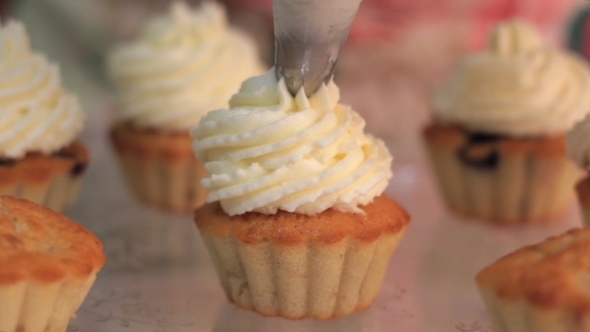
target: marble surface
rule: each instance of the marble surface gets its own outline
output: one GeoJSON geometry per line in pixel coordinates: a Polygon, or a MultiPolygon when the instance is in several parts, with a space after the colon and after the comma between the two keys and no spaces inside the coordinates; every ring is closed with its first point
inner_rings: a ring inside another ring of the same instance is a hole
{"type": "MultiPolygon", "coordinates": [[[[93,150],[93,160],[79,198],[67,215],[91,229],[103,240],[108,259],[88,297],[71,323],[68,331],[135,331],[139,332],[196,331],[398,331],[439,331],[478,332],[491,331],[483,305],[478,296],[473,280],[477,271],[501,256],[525,244],[533,243],[579,225],[580,221],[575,206],[567,218],[546,226],[507,228],[490,226],[476,221],[463,219],[445,211],[425,160],[419,156],[414,159],[396,161],[393,166],[395,177],[386,191],[405,205],[413,218],[405,237],[391,258],[382,290],[371,309],[346,317],[328,321],[303,320],[291,321],[279,318],[266,318],[238,308],[226,300],[203,244],[189,215],[170,215],[142,205],[134,200],[127,189],[106,138],[107,123],[98,117],[82,139],[89,142],[93,150]]],[[[389,142],[395,153],[395,142],[389,142]]]]}

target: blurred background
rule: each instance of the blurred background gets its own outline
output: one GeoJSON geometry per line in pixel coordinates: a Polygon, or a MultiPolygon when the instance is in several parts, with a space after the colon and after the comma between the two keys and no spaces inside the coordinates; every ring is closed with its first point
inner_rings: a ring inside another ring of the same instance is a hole
{"type": "MultiPolygon", "coordinates": [[[[590,55],[590,37],[584,45],[585,30],[590,31],[590,26],[585,23],[586,0],[363,0],[348,40],[337,67],[336,80],[341,89],[343,100],[351,105],[366,118],[369,130],[384,138],[401,144],[395,144],[396,156],[411,160],[417,148],[413,143],[421,126],[428,120],[429,97],[462,54],[483,48],[488,30],[497,22],[516,17],[527,20],[534,24],[552,44],[571,47],[590,55]]],[[[0,0],[1,17],[15,17],[25,21],[35,49],[46,53],[51,59],[60,63],[66,86],[80,95],[85,110],[90,113],[90,121],[96,112],[103,112],[114,103],[114,97],[104,74],[103,60],[106,53],[116,44],[135,37],[139,29],[147,19],[159,13],[165,13],[172,0],[0,0]]],[[[257,41],[265,61],[271,66],[273,57],[272,0],[219,0],[225,4],[231,22],[249,32],[257,41]]],[[[198,5],[199,0],[186,0],[192,5],[198,5]]]]}

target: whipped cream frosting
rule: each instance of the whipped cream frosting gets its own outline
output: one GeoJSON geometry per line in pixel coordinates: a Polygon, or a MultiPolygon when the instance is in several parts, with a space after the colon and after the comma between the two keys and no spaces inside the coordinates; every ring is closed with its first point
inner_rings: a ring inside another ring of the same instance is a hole
{"type": "Polygon", "coordinates": [[[39,152],[48,154],[56,151],[68,145],[77,137],[83,126],[84,116],[77,98],[62,87],[59,69],[56,65],[49,62],[45,56],[32,52],[29,39],[24,25],[17,21],[9,21],[0,28],[0,158],[16,159],[25,156],[27,152],[39,152]]]}
{"type": "Polygon", "coordinates": [[[219,4],[212,2],[205,2],[199,7],[192,10],[183,2],[172,4],[169,14],[154,19],[148,23],[137,40],[116,48],[108,57],[108,72],[120,95],[119,109],[122,120],[131,122],[136,126],[142,128],[160,128],[172,130],[187,130],[198,124],[199,119],[210,110],[225,107],[232,94],[238,90],[242,81],[247,78],[264,72],[258,58],[256,47],[252,40],[244,34],[228,26],[224,10],[219,4]]]}
{"type": "Polygon", "coordinates": [[[543,42],[533,28],[521,21],[512,21],[497,26],[491,33],[487,50],[481,53],[466,56],[460,63],[456,71],[447,83],[435,97],[433,105],[435,120],[441,123],[456,124],[471,130],[503,134],[514,136],[534,136],[564,133],[585,116],[590,110],[590,71],[583,60],[572,54],[554,49],[543,42]]]}
{"type": "Polygon", "coordinates": [[[367,204],[384,191],[392,175],[391,168],[392,157],[383,142],[363,132],[365,121],[348,106],[339,104],[339,90],[332,81],[321,86],[311,98],[306,97],[303,88],[294,98],[288,91],[283,79],[277,82],[273,68],[267,74],[246,80],[239,91],[230,99],[230,108],[212,111],[202,118],[199,125],[191,130],[191,135],[195,140],[193,147],[198,158],[203,161],[210,176],[201,182],[209,191],[208,202],[219,201],[226,214],[235,215],[253,211],[271,215],[278,210],[312,215],[330,208],[350,212],[363,212],[358,206],[367,204]]]}

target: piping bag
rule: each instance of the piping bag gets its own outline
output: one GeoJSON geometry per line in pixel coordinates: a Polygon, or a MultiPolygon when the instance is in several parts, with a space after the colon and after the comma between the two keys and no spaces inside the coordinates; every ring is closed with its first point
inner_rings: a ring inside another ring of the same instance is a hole
{"type": "Polygon", "coordinates": [[[278,80],[284,77],[287,88],[294,97],[302,87],[308,97],[315,93],[322,83],[328,83],[331,78],[342,47],[347,37],[361,0],[273,0],[273,7],[275,42],[275,69],[278,80]]]}

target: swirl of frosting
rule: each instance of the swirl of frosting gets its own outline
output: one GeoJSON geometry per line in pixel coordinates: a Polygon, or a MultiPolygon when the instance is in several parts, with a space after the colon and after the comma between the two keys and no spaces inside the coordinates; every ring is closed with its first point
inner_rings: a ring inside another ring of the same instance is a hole
{"type": "Polygon", "coordinates": [[[77,137],[83,126],[84,116],[77,98],[62,87],[60,74],[57,65],[50,63],[43,55],[32,52],[29,39],[23,24],[17,21],[10,21],[0,28],[0,157],[14,159],[23,157],[28,152],[52,153],[68,145],[77,137]]]}
{"type": "Polygon", "coordinates": [[[204,2],[199,9],[192,11],[183,3],[175,3],[167,16],[155,18],[146,27],[137,41],[116,48],[108,57],[108,73],[120,93],[121,101],[119,109],[123,120],[132,122],[135,126],[145,128],[153,127],[174,130],[187,130],[198,124],[199,119],[210,110],[225,107],[232,94],[238,90],[242,81],[249,77],[263,72],[254,42],[244,34],[228,26],[223,8],[218,4],[211,2],[204,2]]]}
{"type": "Polygon", "coordinates": [[[471,130],[519,136],[531,136],[564,133],[590,111],[590,71],[584,61],[572,54],[555,50],[542,42],[534,29],[518,20],[498,25],[491,34],[487,52],[466,56],[448,82],[435,97],[433,105],[435,118],[438,122],[461,125],[471,130]]]}
{"type": "Polygon", "coordinates": [[[390,167],[392,158],[383,142],[363,132],[365,121],[349,107],[338,103],[340,93],[332,81],[323,86],[309,99],[301,89],[295,98],[289,93],[282,78],[278,83],[273,68],[267,74],[246,80],[239,91],[230,99],[230,108],[212,111],[202,118],[199,125],[191,130],[191,135],[195,140],[193,147],[198,158],[204,162],[210,176],[201,183],[210,190],[208,201],[219,201],[226,214],[235,215],[253,211],[271,215],[278,210],[312,215],[330,208],[351,212],[362,212],[358,206],[367,204],[384,191],[392,174],[390,167]]]}
{"type": "Polygon", "coordinates": [[[566,135],[566,145],[568,156],[582,168],[590,169],[590,113],[581,121],[576,124],[566,135]]]}

